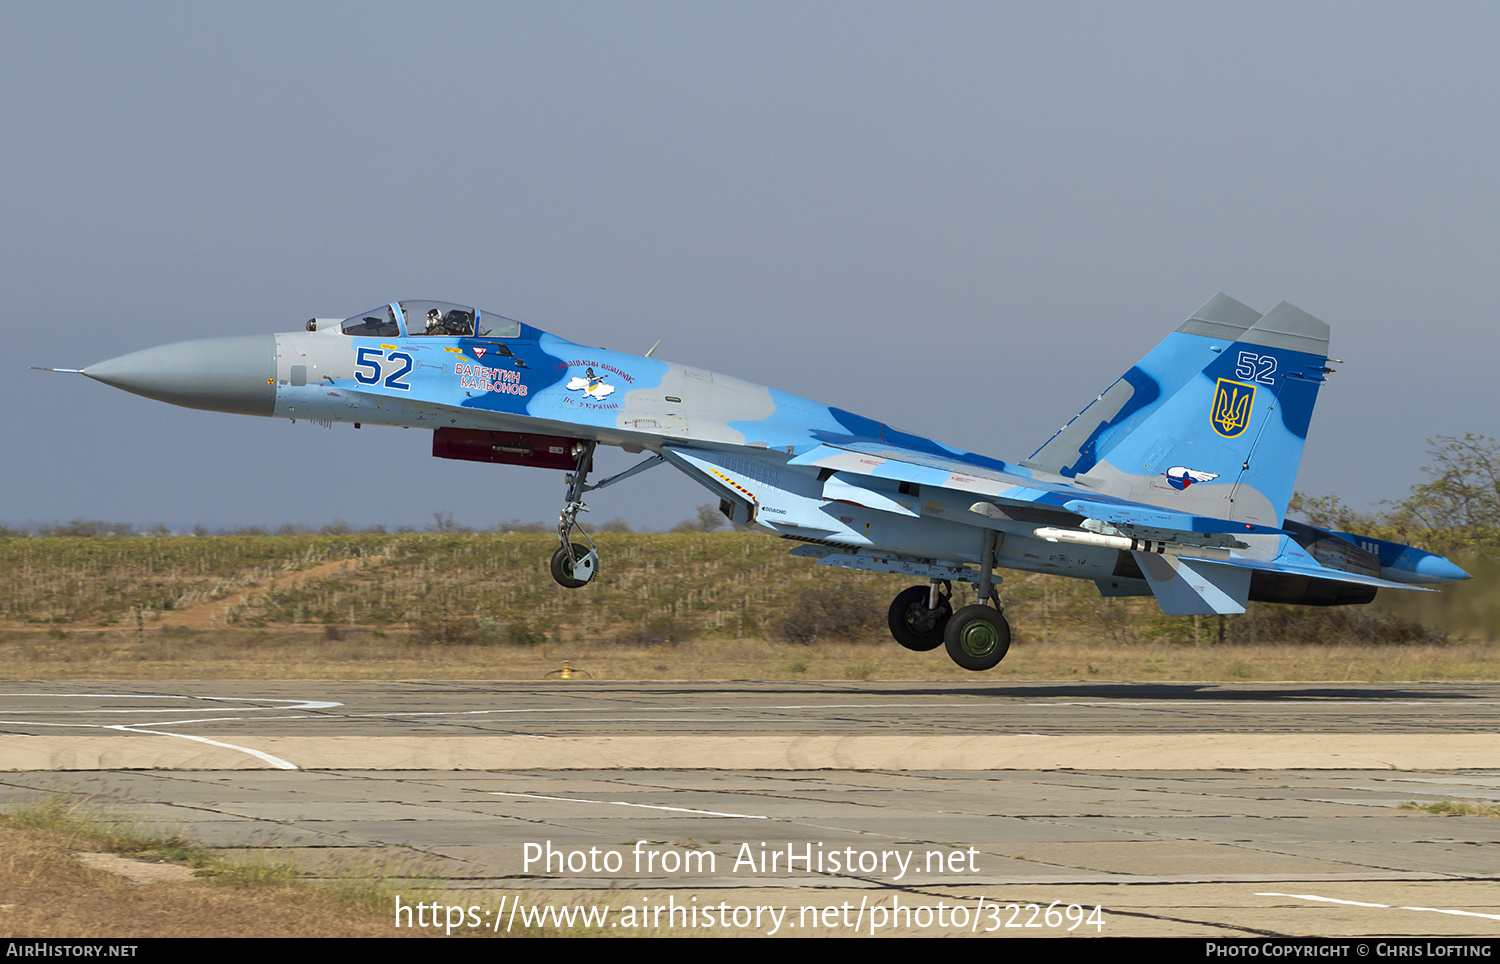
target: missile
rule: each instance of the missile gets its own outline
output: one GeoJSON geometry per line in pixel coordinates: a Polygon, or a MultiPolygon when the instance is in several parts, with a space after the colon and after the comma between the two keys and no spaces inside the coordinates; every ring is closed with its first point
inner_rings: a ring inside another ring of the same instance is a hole
{"type": "Polygon", "coordinates": [[[1195,558],[1225,560],[1230,558],[1229,550],[1221,548],[1142,539],[1084,531],[1051,527],[1038,527],[1031,532],[1034,537],[1045,541],[1159,554],[1168,554],[1195,558]]]}

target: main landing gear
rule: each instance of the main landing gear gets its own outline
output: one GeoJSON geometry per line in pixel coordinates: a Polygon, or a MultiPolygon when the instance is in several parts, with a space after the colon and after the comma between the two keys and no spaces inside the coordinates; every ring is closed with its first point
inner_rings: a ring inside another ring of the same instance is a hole
{"type": "Polygon", "coordinates": [[[896,595],[888,614],[888,623],[892,635],[901,646],[911,651],[926,652],[943,645],[945,628],[954,613],[951,604],[951,583],[946,580],[932,580],[930,587],[914,586],[896,595]]]}
{"type": "Polygon", "coordinates": [[[972,605],[959,610],[948,623],[944,633],[945,646],[950,657],[959,666],[972,671],[984,671],[992,668],[1000,662],[1008,652],[1011,634],[1008,622],[1000,611],[984,605],[972,605]]]}
{"type": "Polygon", "coordinates": [[[932,580],[930,586],[914,586],[896,595],[887,616],[891,633],[898,643],[909,650],[924,652],[945,646],[951,659],[966,670],[981,671],[991,669],[1005,658],[1010,644],[1010,626],[998,607],[998,594],[991,590],[991,606],[982,604],[966,606],[954,613],[951,603],[951,585],[945,580],[932,580]]]}
{"type": "Polygon", "coordinates": [[[966,606],[954,613],[951,603],[951,585],[947,580],[931,579],[929,586],[913,586],[897,595],[888,613],[889,630],[900,645],[913,651],[926,652],[944,644],[951,659],[966,670],[979,671],[991,669],[1006,656],[1010,643],[1010,627],[1000,610],[998,594],[993,585],[992,573],[995,555],[996,536],[993,530],[986,530],[978,581],[980,599],[989,603],[966,606]]]}

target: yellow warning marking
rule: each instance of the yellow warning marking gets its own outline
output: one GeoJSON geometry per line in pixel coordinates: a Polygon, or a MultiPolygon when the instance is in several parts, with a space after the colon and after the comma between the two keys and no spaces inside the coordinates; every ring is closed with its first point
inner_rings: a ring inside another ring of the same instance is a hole
{"type": "Polygon", "coordinates": [[[745,496],[753,502],[757,501],[755,496],[749,491],[721,472],[716,469],[710,469],[711,473],[719,478],[727,485],[745,496]]]}

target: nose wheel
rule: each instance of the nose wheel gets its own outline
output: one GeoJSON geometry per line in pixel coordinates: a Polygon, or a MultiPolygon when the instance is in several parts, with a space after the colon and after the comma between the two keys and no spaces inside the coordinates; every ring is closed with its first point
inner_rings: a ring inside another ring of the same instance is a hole
{"type": "Polygon", "coordinates": [[[557,583],[565,588],[580,588],[592,580],[597,571],[598,554],[596,549],[576,543],[572,543],[566,547],[559,547],[552,556],[550,567],[552,576],[557,583]]]}
{"type": "Polygon", "coordinates": [[[577,519],[579,513],[589,511],[582,499],[583,493],[603,488],[666,462],[659,453],[651,455],[631,468],[591,485],[586,483],[597,442],[575,441],[572,453],[576,460],[576,470],[566,477],[567,490],[564,508],[560,514],[557,534],[560,545],[553,555],[550,566],[553,577],[561,586],[572,589],[586,585],[598,575],[599,551],[577,519]],[[571,537],[575,529],[586,545],[574,542],[571,537]]]}

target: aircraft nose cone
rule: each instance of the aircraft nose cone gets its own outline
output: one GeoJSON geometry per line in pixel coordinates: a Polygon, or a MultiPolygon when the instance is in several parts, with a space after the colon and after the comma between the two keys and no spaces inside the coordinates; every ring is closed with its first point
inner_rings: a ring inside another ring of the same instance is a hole
{"type": "Polygon", "coordinates": [[[273,416],[275,401],[275,335],[258,335],[180,342],[128,354],[83,368],[83,374],[98,381],[138,395],[186,407],[239,414],[273,416]]]}

